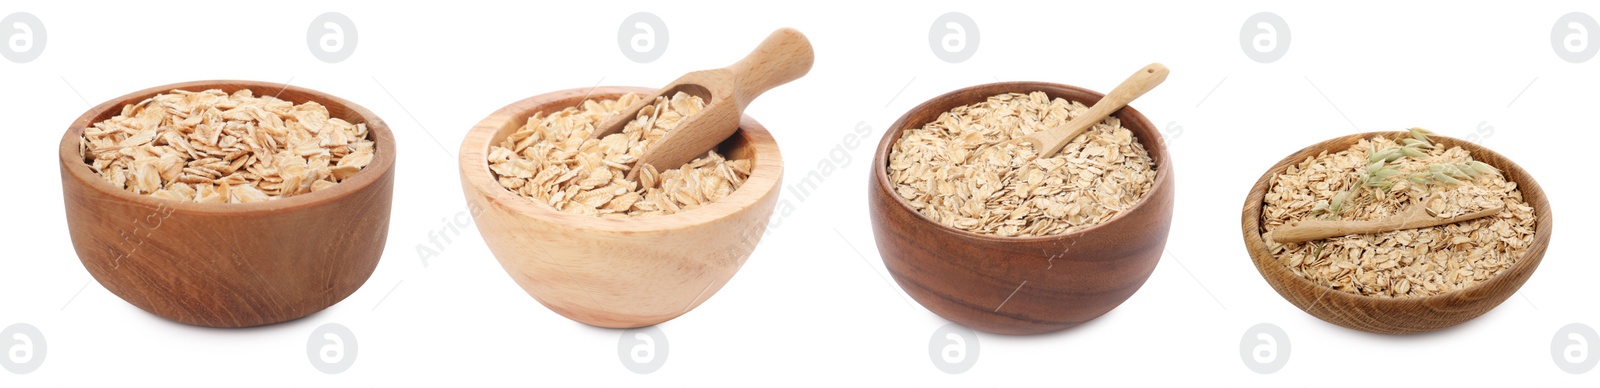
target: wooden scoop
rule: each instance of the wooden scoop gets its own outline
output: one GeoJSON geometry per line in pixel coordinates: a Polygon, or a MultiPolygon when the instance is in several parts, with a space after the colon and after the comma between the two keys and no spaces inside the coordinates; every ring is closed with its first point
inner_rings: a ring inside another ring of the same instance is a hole
{"type": "Polygon", "coordinates": [[[1054,155],[1069,142],[1129,103],[1157,86],[1167,78],[1169,71],[1167,67],[1159,63],[1151,63],[1130,76],[1096,103],[1085,113],[1064,124],[1043,131],[1039,131],[1017,139],[1015,141],[1030,143],[1037,152],[1037,158],[1047,158],[1054,155]]]}
{"type": "Polygon", "coordinates": [[[1374,220],[1329,221],[1325,220],[1301,220],[1273,231],[1273,240],[1282,243],[1296,243],[1350,235],[1373,234],[1398,230],[1431,227],[1476,219],[1496,214],[1504,209],[1504,205],[1447,218],[1439,218],[1428,211],[1426,205],[1431,196],[1413,203],[1405,210],[1392,216],[1374,220]]]}
{"type": "Polygon", "coordinates": [[[743,110],[759,95],[772,88],[799,78],[809,72],[813,62],[813,50],[805,36],[793,28],[783,28],[774,32],[753,51],[735,64],[724,68],[687,73],[652,95],[647,96],[599,125],[589,138],[594,139],[621,132],[628,123],[637,118],[641,110],[662,96],[670,97],[680,91],[704,99],[706,105],[701,111],[687,117],[644,152],[641,158],[634,163],[627,176],[635,180],[641,167],[647,164],[661,170],[676,168],[706,153],[733,134],[738,127],[743,110]]]}

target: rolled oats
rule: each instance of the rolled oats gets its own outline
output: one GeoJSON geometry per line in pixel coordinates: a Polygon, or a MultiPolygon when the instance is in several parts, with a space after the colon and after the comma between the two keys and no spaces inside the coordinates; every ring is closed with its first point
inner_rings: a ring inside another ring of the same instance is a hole
{"type": "Polygon", "coordinates": [[[488,152],[487,163],[499,184],[506,189],[564,212],[609,217],[666,215],[689,210],[720,200],[735,191],[751,174],[752,160],[729,160],[714,151],[679,168],[662,171],[651,165],[641,166],[637,181],[627,179],[627,173],[647,149],[686,118],[704,109],[704,101],[698,97],[680,92],[669,98],[662,96],[645,108],[620,132],[595,140],[587,139],[598,125],[642,98],[631,93],[614,100],[585,100],[582,104],[548,114],[534,114],[525,124],[488,152]]]}
{"type": "Polygon", "coordinates": [[[255,97],[248,88],[230,94],[214,89],[197,92],[174,90],[122,107],[120,114],[85,129],[80,142],[80,153],[90,168],[108,182],[126,191],[181,202],[224,203],[262,202],[324,189],[349,177],[371,163],[375,151],[365,123],[352,123],[330,116],[328,109],[314,101],[298,104],[272,97],[255,97]]]}
{"type": "MultiPolygon", "coordinates": [[[[1382,137],[1362,140],[1345,150],[1309,157],[1273,177],[1262,208],[1262,232],[1271,253],[1297,275],[1344,292],[1377,297],[1423,297],[1455,291],[1485,281],[1514,265],[1532,243],[1536,220],[1533,208],[1524,202],[1517,184],[1496,173],[1442,184],[1422,184],[1406,179],[1394,179],[1392,188],[1368,190],[1339,214],[1323,212],[1339,193],[1359,189],[1359,176],[1370,167],[1369,158],[1374,151],[1397,148],[1397,141],[1382,137]],[[1446,217],[1503,205],[1504,210],[1493,216],[1434,227],[1402,230],[1374,234],[1337,237],[1312,242],[1281,244],[1271,240],[1272,231],[1296,221],[1311,219],[1372,220],[1397,214],[1419,200],[1429,200],[1425,205],[1436,217],[1446,217]]],[[[1475,163],[1468,152],[1458,147],[1443,149],[1429,147],[1424,156],[1401,158],[1390,163],[1400,175],[1433,173],[1429,166],[1475,163]]]]}
{"type": "Polygon", "coordinates": [[[1113,115],[1066,144],[1055,156],[1039,159],[1031,146],[1007,142],[1040,131],[1061,125],[1089,110],[1083,104],[1034,92],[1030,94],[1010,93],[993,96],[982,102],[955,108],[920,128],[905,130],[889,154],[888,176],[897,194],[921,214],[944,225],[973,232],[1003,236],[1043,236],[1074,232],[1097,225],[1136,205],[1151,189],[1156,175],[1155,164],[1145,148],[1113,115]]]}

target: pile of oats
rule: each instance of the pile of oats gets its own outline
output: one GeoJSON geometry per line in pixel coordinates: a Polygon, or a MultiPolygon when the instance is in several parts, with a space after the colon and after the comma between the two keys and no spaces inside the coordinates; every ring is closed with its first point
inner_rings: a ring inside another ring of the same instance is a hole
{"type": "Polygon", "coordinates": [[[357,173],[374,159],[374,142],[369,139],[366,123],[353,124],[331,116],[326,108],[315,101],[297,105],[274,97],[256,97],[246,88],[230,95],[215,89],[198,92],[174,90],[122,108],[121,114],[86,128],[80,143],[80,153],[90,168],[111,184],[134,193],[181,202],[220,203],[245,203],[266,201],[325,189],[357,173]]]}
{"type": "Polygon", "coordinates": [[[896,193],[921,214],[941,224],[968,231],[1001,236],[1045,236],[1079,231],[1104,222],[1137,204],[1152,188],[1156,172],[1154,162],[1140,142],[1113,115],[1065,145],[1054,157],[1038,159],[1031,145],[1002,143],[1066,123],[1089,109],[1082,104],[1059,98],[1052,99],[1042,92],[1027,94],[1014,93],[992,96],[984,102],[955,108],[919,129],[906,129],[890,151],[888,175],[896,193]]]}
{"type": "Polygon", "coordinates": [[[1468,152],[1458,147],[1425,149],[1427,155],[1403,158],[1389,163],[1401,173],[1389,180],[1394,186],[1382,189],[1356,187],[1361,173],[1369,168],[1370,153],[1400,146],[1394,139],[1379,138],[1360,141],[1348,149],[1332,154],[1325,152],[1291,166],[1271,180],[1271,189],[1266,193],[1262,215],[1263,236],[1273,256],[1299,276],[1344,292],[1377,297],[1423,297],[1455,291],[1482,282],[1513,266],[1534,239],[1536,218],[1532,207],[1525,203],[1517,185],[1496,172],[1449,184],[1420,184],[1402,177],[1412,174],[1431,173],[1429,167],[1474,162],[1468,152]],[[1429,211],[1438,217],[1447,217],[1504,205],[1504,210],[1493,216],[1435,227],[1402,230],[1369,235],[1344,236],[1303,243],[1280,244],[1271,239],[1273,230],[1295,221],[1312,219],[1369,220],[1391,216],[1426,198],[1429,211]],[[1338,214],[1322,211],[1340,191],[1363,193],[1338,214]]]}
{"type": "Polygon", "coordinates": [[[669,98],[659,97],[620,132],[595,140],[587,140],[598,124],[643,98],[631,92],[616,100],[586,100],[580,106],[570,107],[548,115],[536,114],[498,146],[492,147],[487,158],[489,168],[504,188],[564,212],[609,217],[622,217],[664,215],[690,210],[719,200],[734,192],[751,174],[752,160],[728,160],[714,151],[677,169],[661,171],[650,165],[641,166],[637,182],[626,178],[627,173],[648,148],[687,117],[704,109],[704,101],[699,97],[680,92],[669,98]]]}

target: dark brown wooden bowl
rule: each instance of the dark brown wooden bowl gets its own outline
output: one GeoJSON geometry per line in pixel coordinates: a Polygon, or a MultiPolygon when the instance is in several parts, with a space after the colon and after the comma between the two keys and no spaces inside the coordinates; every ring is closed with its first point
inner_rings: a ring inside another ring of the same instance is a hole
{"type": "Polygon", "coordinates": [[[1430,136],[1433,142],[1444,147],[1460,147],[1468,151],[1474,159],[1494,166],[1519,186],[1525,202],[1534,208],[1536,219],[1535,239],[1524,255],[1509,269],[1485,281],[1464,289],[1427,297],[1384,298],[1352,294],[1321,285],[1293,273],[1271,254],[1262,236],[1261,212],[1266,192],[1270,189],[1271,179],[1293,165],[1325,151],[1332,153],[1347,149],[1360,140],[1380,136],[1396,139],[1409,136],[1409,132],[1370,132],[1331,139],[1308,147],[1285,158],[1268,170],[1250,190],[1242,211],[1242,232],[1245,244],[1257,269],[1274,290],[1297,307],[1322,320],[1351,329],[1382,334],[1406,334],[1433,331],[1457,325],[1486,313],[1514,294],[1529,278],[1540,263],[1548,245],[1551,233],[1551,210],[1543,190],[1525,170],[1505,157],[1479,145],[1446,136],[1430,136]]]}
{"type": "Polygon", "coordinates": [[[89,273],[112,293],[152,314],[187,324],[215,327],[247,327],[293,320],[323,310],[350,295],[368,279],[382,254],[388,229],[396,153],[393,135],[383,120],[355,103],[312,90],[280,84],[248,81],[201,81],[166,85],[138,91],[95,106],[71,124],[60,142],[60,167],[68,227],[77,254],[89,273]],[[234,204],[180,203],[132,193],[106,182],[90,169],[78,152],[83,129],[118,114],[122,107],[174,89],[197,91],[216,88],[229,93],[248,88],[258,96],[275,96],[297,104],[313,100],[327,107],[333,117],[366,124],[377,146],[372,163],[350,178],[327,189],[266,202],[234,204]]]}
{"type": "Polygon", "coordinates": [[[1115,114],[1146,148],[1158,168],[1153,188],[1136,206],[1095,227],[1072,233],[1038,237],[1000,237],[959,230],[939,224],[918,213],[895,194],[886,172],[890,151],[905,129],[919,128],[953,108],[984,101],[990,96],[1010,92],[1028,93],[1035,91],[1088,105],[1097,102],[1104,95],[1078,87],[1040,82],[1004,82],[964,88],[936,97],[913,108],[890,127],[877,148],[869,188],[869,206],[877,245],[886,267],[898,284],[919,303],[942,317],[977,330],[1003,334],[1034,334],[1066,329],[1095,318],[1115,308],[1137,291],[1152,273],[1163,252],[1173,211],[1174,185],[1169,155],[1160,132],[1133,107],[1125,107],[1115,114]]]}

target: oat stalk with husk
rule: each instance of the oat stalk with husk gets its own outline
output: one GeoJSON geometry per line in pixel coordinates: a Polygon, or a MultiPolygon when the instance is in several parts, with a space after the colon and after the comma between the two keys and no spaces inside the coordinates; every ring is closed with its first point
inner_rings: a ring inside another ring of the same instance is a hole
{"type": "Polygon", "coordinates": [[[1402,139],[1399,146],[1369,151],[1368,165],[1349,189],[1336,192],[1329,201],[1317,204],[1313,211],[1324,215],[1325,219],[1294,222],[1273,232],[1273,240],[1282,243],[1306,242],[1341,236],[1371,234],[1397,230],[1431,227],[1476,219],[1497,214],[1503,209],[1503,205],[1443,218],[1429,211],[1427,205],[1433,195],[1425,195],[1400,212],[1392,216],[1371,220],[1337,220],[1344,211],[1372,200],[1395,186],[1398,176],[1411,183],[1411,188],[1425,189],[1437,185],[1456,185],[1492,174],[1499,175],[1498,170],[1482,162],[1446,163],[1428,165],[1427,171],[1405,174],[1395,163],[1405,158],[1424,158],[1434,146],[1428,137],[1432,132],[1419,128],[1410,128],[1410,138],[1402,139]]]}

